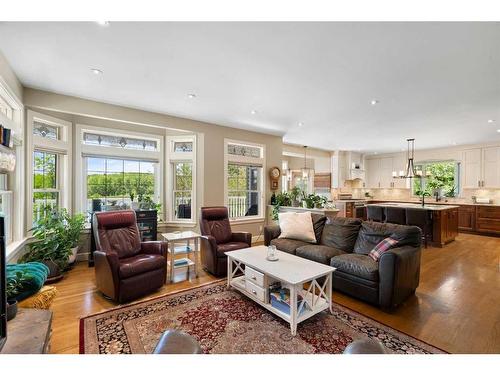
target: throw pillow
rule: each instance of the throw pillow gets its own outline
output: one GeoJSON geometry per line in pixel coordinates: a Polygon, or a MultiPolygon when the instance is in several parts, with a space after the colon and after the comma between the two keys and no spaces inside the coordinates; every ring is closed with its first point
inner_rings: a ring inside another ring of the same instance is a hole
{"type": "Polygon", "coordinates": [[[397,246],[399,242],[397,239],[391,237],[387,237],[380,242],[369,252],[368,256],[370,256],[374,261],[378,262],[383,253],[397,246]]]}
{"type": "Polygon", "coordinates": [[[316,243],[316,239],[312,221],[311,213],[309,212],[300,213],[294,212],[284,212],[278,214],[279,222],[281,233],[279,238],[293,239],[311,243],[316,243]]]}

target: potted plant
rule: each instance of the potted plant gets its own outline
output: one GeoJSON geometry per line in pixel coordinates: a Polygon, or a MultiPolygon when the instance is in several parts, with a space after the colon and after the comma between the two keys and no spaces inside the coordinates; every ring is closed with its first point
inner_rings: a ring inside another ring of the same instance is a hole
{"type": "Polygon", "coordinates": [[[19,263],[31,262],[36,261],[43,263],[49,268],[49,276],[46,283],[58,281],[62,278],[62,272],[66,269],[71,251],[71,243],[68,239],[66,222],[67,214],[66,208],[58,210],[50,207],[46,207],[41,219],[35,225],[32,230],[34,241],[28,244],[28,251],[19,259],[19,263]]]}
{"type": "Polygon", "coordinates": [[[81,233],[85,226],[85,218],[83,214],[79,213],[72,216],[68,214],[66,218],[65,217],[67,229],[67,240],[69,244],[71,251],[68,261],[69,265],[73,265],[76,260],[76,256],[78,252],[81,239],[81,233]]]}
{"type": "Polygon", "coordinates": [[[20,294],[27,280],[25,271],[16,272],[15,277],[9,278],[6,284],[7,308],[7,319],[8,321],[14,318],[17,314],[18,308],[17,301],[15,297],[20,294]]]}
{"type": "Polygon", "coordinates": [[[279,193],[276,195],[275,202],[273,205],[272,214],[272,220],[277,221],[278,219],[278,214],[281,206],[290,206],[292,200],[290,194],[286,192],[282,192],[284,193],[279,193]]]}
{"type": "Polygon", "coordinates": [[[291,200],[291,205],[294,207],[298,207],[300,204],[299,198],[302,192],[300,188],[301,187],[295,186],[290,191],[289,196],[291,200]]]}

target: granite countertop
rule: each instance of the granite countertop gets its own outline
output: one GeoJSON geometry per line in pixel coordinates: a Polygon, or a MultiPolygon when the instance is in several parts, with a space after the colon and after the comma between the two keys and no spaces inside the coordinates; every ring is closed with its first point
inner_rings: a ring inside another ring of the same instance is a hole
{"type": "Polygon", "coordinates": [[[385,203],[374,203],[368,204],[368,206],[389,207],[395,207],[415,209],[419,209],[433,211],[441,211],[460,207],[457,205],[440,205],[426,204],[423,206],[419,203],[413,203],[393,202],[389,202],[385,203]]]}
{"type": "MultiPolygon", "coordinates": [[[[306,208],[302,207],[284,206],[280,206],[280,209],[294,210],[301,211],[320,212],[318,213],[327,212],[337,212],[340,210],[336,208],[306,208]]],[[[271,204],[269,207],[273,207],[271,204]]]]}

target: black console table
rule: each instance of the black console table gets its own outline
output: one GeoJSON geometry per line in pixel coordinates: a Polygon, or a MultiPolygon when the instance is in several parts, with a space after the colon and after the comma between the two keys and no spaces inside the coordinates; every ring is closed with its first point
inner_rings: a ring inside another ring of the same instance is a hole
{"type": "MultiPolygon", "coordinates": [[[[141,238],[141,241],[157,241],[157,210],[136,210],[137,222],[141,238]]],[[[90,267],[94,266],[93,254],[96,249],[95,243],[95,239],[93,233],[93,221],[91,215],[91,229],[90,234],[91,238],[90,245],[90,250],[88,262],[89,266],[90,267]]]]}

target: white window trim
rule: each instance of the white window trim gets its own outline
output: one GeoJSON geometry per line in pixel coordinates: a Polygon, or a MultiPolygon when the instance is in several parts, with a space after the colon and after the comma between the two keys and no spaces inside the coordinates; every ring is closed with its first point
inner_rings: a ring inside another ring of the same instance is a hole
{"type": "Polygon", "coordinates": [[[12,198],[11,235],[11,243],[7,245],[6,253],[9,258],[17,248],[17,244],[22,242],[26,239],[25,226],[25,215],[23,215],[25,202],[25,176],[24,172],[25,154],[23,141],[24,125],[24,106],[22,102],[12,90],[2,76],[0,76],[0,97],[2,101],[9,105],[11,109],[10,116],[6,116],[0,112],[0,119],[2,124],[11,130],[11,137],[15,146],[16,160],[16,171],[8,175],[8,184],[6,192],[9,191],[13,193],[12,198]]]}
{"type": "Polygon", "coordinates": [[[160,136],[129,131],[125,131],[120,129],[98,127],[82,124],[76,124],[75,141],[75,154],[74,167],[76,171],[82,171],[75,174],[75,179],[74,206],[75,212],[86,213],[87,208],[86,205],[87,187],[86,183],[87,167],[84,158],[89,156],[150,161],[155,162],[159,164],[158,171],[155,182],[155,195],[160,201],[156,203],[162,204],[162,210],[164,215],[164,188],[161,182],[163,180],[164,160],[162,156],[162,152],[164,145],[164,137],[160,136]],[[134,138],[136,137],[149,140],[153,140],[157,142],[158,147],[156,151],[150,151],[126,149],[122,149],[114,147],[108,147],[89,145],[83,144],[83,135],[85,131],[90,131],[97,134],[110,135],[117,135],[134,138]]]}
{"type": "Polygon", "coordinates": [[[196,225],[197,215],[197,143],[198,145],[196,133],[191,135],[173,136],[167,136],[166,141],[166,159],[167,171],[165,180],[167,188],[166,199],[166,220],[167,224],[173,224],[181,226],[187,226],[191,227],[196,225]],[[192,162],[192,183],[191,206],[191,219],[178,219],[174,217],[174,202],[173,197],[174,173],[174,163],[178,163],[181,162],[192,162]],[[174,146],[175,142],[193,142],[192,152],[174,152],[174,146]]]}
{"type": "Polygon", "coordinates": [[[230,218],[230,221],[236,223],[245,223],[260,222],[264,220],[266,212],[265,199],[267,182],[266,163],[266,149],[265,145],[256,143],[224,138],[224,203],[227,208],[229,204],[228,191],[228,163],[234,163],[261,166],[262,170],[260,185],[261,184],[260,190],[261,192],[260,196],[259,215],[248,217],[230,218]],[[262,153],[261,158],[250,157],[234,155],[228,153],[228,144],[235,144],[259,147],[262,149],[262,153]]]}
{"type": "Polygon", "coordinates": [[[27,197],[26,202],[26,223],[28,230],[32,227],[33,217],[33,195],[34,191],[33,184],[33,164],[34,158],[33,154],[35,150],[45,151],[57,154],[57,163],[56,180],[57,188],[53,191],[59,191],[58,203],[59,207],[66,208],[70,214],[72,211],[71,199],[72,195],[72,170],[71,166],[72,160],[72,123],[67,121],[43,114],[28,110],[27,115],[26,148],[27,152],[26,163],[26,176],[27,186],[26,193],[27,197]],[[35,119],[59,128],[60,139],[57,140],[44,138],[33,134],[33,127],[35,119]]]}

